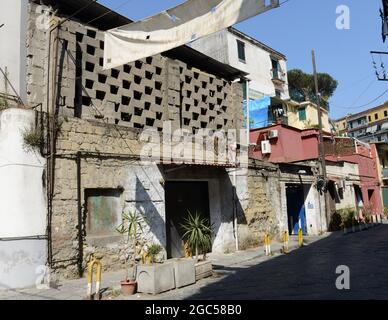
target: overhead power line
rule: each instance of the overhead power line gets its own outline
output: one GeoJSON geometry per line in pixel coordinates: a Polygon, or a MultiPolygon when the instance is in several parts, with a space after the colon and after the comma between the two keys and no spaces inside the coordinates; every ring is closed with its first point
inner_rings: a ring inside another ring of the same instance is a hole
{"type": "Polygon", "coordinates": [[[357,109],[365,107],[375,102],[385,95],[388,91],[388,89],[387,88],[384,92],[377,97],[365,104],[357,106],[351,107],[344,107],[334,106],[333,104],[333,107],[345,109],[357,109]]]}
{"type": "Polygon", "coordinates": [[[94,18],[86,23],[88,25],[93,22],[113,12],[128,4],[128,3],[132,1],[133,0],[127,0],[125,1],[116,7],[111,9],[108,11],[95,18],[94,18]]]}

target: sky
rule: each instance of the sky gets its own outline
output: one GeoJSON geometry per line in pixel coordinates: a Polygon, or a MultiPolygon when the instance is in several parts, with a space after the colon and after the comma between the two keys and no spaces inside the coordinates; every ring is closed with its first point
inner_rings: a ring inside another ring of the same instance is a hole
{"type": "MultiPolygon", "coordinates": [[[[379,14],[382,0],[289,0],[278,8],[256,16],[236,25],[235,27],[287,56],[287,69],[299,68],[308,73],[312,73],[311,49],[315,49],[316,53],[318,72],[326,72],[333,76],[339,83],[338,87],[330,102],[330,115],[334,119],[344,116],[349,113],[356,113],[383,103],[388,100],[388,91],[380,98],[375,100],[388,89],[388,82],[378,81],[375,75],[370,51],[387,51],[388,41],[384,44],[381,35],[381,20],[379,14]],[[339,16],[336,12],[337,6],[345,5],[349,8],[350,28],[339,30],[336,26],[336,21],[339,16]]],[[[100,3],[134,20],[139,20],[184,2],[183,0],[99,0],[100,3]]],[[[386,63],[388,73],[388,55],[381,60],[386,63]]],[[[380,57],[374,59],[380,65],[380,57]]]]}

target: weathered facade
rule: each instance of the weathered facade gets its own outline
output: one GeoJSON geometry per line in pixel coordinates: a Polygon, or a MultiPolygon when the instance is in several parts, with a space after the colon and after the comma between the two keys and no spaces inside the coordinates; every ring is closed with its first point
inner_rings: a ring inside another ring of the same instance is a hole
{"type": "MultiPolygon", "coordinates": [[[[208,131],[226,133],[233,129],[237,139],[242,121],[242,92],[241,85],[232,81],[245,73],[212,60],[189,48],[184,47],[168,53],[151,57],[112,70],[102,70],[102,61],[104,45],[102,31],[73,20],[64,21],[57,33],[39,29],[34,22],[40,13],[32,3],[29,9],[29,33],[27,73],[28,77],[27,96],[29,105],[40,105],[43,112],[55,113],[58,120],[55,148],[55,163],[48,162],[48,186],[52,185],[52,191],[48,190],[48,212],[49,262],[52,269],[60,271],[61,276],[72,277],[82,272],[91,253],[97,252],[103,255],[103,266],[110,270],[123,268],[125,244],[114,228],[120,224],[122,213],[136,210],[144,213],[148,225],[142,234],[143,243],[159,243],[164,247],[166,256],[174,256],[175,239],[168,227],[173,219],[171,211],[178,210],[170,199],[184,183],[191,190],[193,198],[202,196],[197,190],[206,187],[208,191],[202,204],[215,228],[213,239],[213,251],[235,251],[234,217],[239,203],[228,167],[236,166],[236,163],[220,163],[216,155],[208,159],[209,153],[199,156],[202,142],[194,143],[190,135],[204,129],[202,135],[206,136],[208,131]],[[177,128],[190,137],[184,146],[195,154],[182,163],[171,157],[165,149],[184,140],[181,136],[175,141],[177,128]],[[141,156],[145,149],[152,151],[158,150],[162,153],[150,162],[143,162],[141,156]],[[164,142],[166,122],[172,132],[173,143],[164,142]]],[[[54,20],[61,22],[60,11],[54,20]]],[[[46,150],[50,155],[50,139],[46,150]]],[[[183,202],[190,206],[189,200],[182,198],[183,202]]],[[[246,181],[245,177],[239,182],[242,186],[246,181]]],[[[44,126],[44,121],[38,124],[44,126]]],[[[49,137],[54,131],[49,131],[49,137]]]]}

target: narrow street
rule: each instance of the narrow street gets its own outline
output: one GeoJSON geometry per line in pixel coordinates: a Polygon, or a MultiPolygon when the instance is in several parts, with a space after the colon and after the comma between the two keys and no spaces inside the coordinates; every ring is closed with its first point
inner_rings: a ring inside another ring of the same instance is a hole
{"type": "Polygon", "coordinates": [[[294,251],[287,255],[283,255],[257,265],[253,265],[248,268],[236,268],[234,273],[217,282],[204,287],[197,293],[187,299],[324,299],[388,299],[388,270],[387,266],[388,246],[388,225],[384,224],[372,229],[347,235],[336,233],[299,250],[294,251]],[[338,265],[347,265],[350,269],[350,290],[337,290],[335,285],[336,277],[335,270],[338,265]]]}
{"type": "MultiPolygon", "coordinates": [[[[294,300],[321,299],[388,299],[388,268],[386,267],[388,251],[388,224],[383,224],[363,231],[344,235],[340,232],[332,233],[324,237],[310,238],[307,242],[307,246],[292,251],[286,255],[277,254],[273,257],[267,257],[263,255],[262,248],[253,249],[217,258],[212,258],[214,271],[213,277],[202,279],[194,285],[156,295],[138,294],[131,296],[123,296],[119,294],[120,289],[117,285],[122,277],[122,272],[104,273],[102,287],[103,299],[122,300],[223,300],[288,299],[294,300]],[[336,278],[340,275],[334,274],[338,265],[347,265],[350,269],[350,290],[337,290],[335,284],[336,278]]],[[[41,290],[35,288],[19,290],[0,291],[0,300],[12,299],[79,300],[85,299],[86,279],[78,279],[59,283],[57,288],[41,290]]],[[[279,244],[275,249],[278,253],[279,244]]]]}

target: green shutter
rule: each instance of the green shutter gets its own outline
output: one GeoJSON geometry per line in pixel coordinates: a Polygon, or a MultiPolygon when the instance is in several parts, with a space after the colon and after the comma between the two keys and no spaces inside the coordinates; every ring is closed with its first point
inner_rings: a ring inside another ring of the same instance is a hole
{"type": "Polygon", "coordinates": [[[384,207],[388,207],[388,187],[384,187],[383,190],[383,195],[384,207]]]}
{"type": "Polygon", "coordinates": [[[299,110],[298,108],[298,112],[299,120],[301,121],[305,121],[306,119],[306,109],[304,108],[300,108],[299,110]]]}

